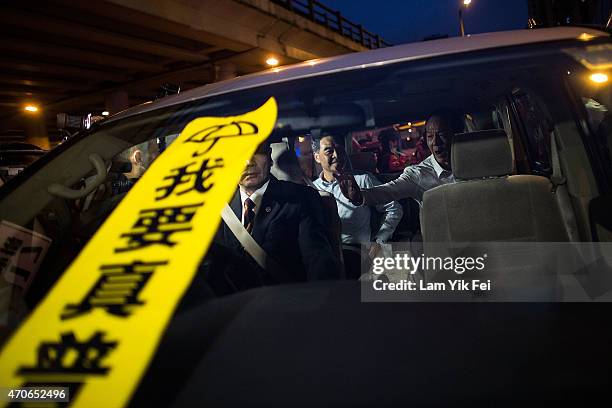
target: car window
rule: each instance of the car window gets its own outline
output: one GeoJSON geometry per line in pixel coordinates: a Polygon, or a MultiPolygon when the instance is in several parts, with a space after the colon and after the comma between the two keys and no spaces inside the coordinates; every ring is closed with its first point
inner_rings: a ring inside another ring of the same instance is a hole
{"type": "MultiPolygon", "coordinates": [[[[526,148],[532,174],[545,175],[550,173],[550,148],[548,120],[533,100],[533,93],[549,108],[554,122],[567,120],[566,96],[559,85],[568,71],[586,72],[579,62],[554,47],[535,46],[525,51],[520,47],[502,52],[484,51],[460,57],[455,56],[369,67],[283,82],[193,101],[98,125],[88,133],[70,140],[14,179],[0,191],[0,212],[6,221],[49,238],[51,243],[46,257],[40,261],[39,275],[27,294],[29,306],[35,305],[93,235],[130,189],[191,120],[203,116],[228,116],[240,114],[256,108],[273,95],[278,103],[278,120],[269,141],[291,140],[302,171],[312,180],[320,174],[311,157],[310,140],[322,134],[332,134],[340,140],[355,141],[346,147],[355,166],[367,171],[378,172],[376,144],[380,133],[386,129],[399,137],[398,150],[407,157],[403,166],[421,162],[429,153],[423,144],[423,121],[436,110],[449,107],[464,116],[468,130],[498,129],[505,126],[495,106],[500,99],[511,98],[526,136],[526,148]],[[49,193],[49,187],[58,184],[74,190],[88,190],[87,194],[74,198],[49,193]],[[93,160],[98,160],[104,169],[104,181],[100,182],[93,160]]],[[[599,93],[586,96],[592,127],[600,137],[600,143],[609,145],[609,90],[607,100],[599,93]]]]}
{"type": "Polygon", "coordinates": [[[551,162],[551,145],[550,134],[551,130],[544,114],[527,91],[518,90],[512,93],[512,102],[522,130],[526,147],[526,151],[532,173],[538,175],[548,176],[552,173],[551,162]]]}
{"type": "Polygon", "coordinates": [[[595,83],[590,83],[588,87],[582,86],[579,88],[580,92],[580,99],[584,106],[589,127],[596,147],[596,151],[608,176],[612,179],[612,87],[608,81],[601,84],[595,83]]]}

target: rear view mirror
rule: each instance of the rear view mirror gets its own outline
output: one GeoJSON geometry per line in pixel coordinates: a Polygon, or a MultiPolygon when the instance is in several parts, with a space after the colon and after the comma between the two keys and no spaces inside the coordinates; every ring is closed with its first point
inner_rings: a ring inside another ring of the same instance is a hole
{"type": "Polygon", "coordinates": [[[303,109],[295,109],[280,111],[276,127],[279,129],[289,128],[296,133],[304,133],[308,132],[312,129],[321,129],[330,132],[339,129],[343,129],[355,127],[363,127],[365,124],[365,114],[362,107],[356,104],[349,103],[345,104],[322,104],[315,107],[309,112],[303,109]]]}

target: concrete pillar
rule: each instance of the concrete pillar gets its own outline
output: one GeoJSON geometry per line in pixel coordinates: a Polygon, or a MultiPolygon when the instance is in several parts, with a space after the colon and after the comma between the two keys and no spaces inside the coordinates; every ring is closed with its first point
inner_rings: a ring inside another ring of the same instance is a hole
{"type": "Polygon", "coordinates": [[[105,102],[105,109],[112,115],[123,110],[127,109],[129,106],[129,100],[128,95],[126,91],[117,91],[110,94],[106,95],[105,102]]]}
{"type": "Polygon", "coordinates": [[[40,110],[37,112],[23,112],[21,115],[22,125],[25,132],[25,142],[39,147],[46,150],[50,150],[50,142],[48,136],[44,112],[40,110]]]}
{"type": "Polygon", "coordinates": [[[215,82],[221,81],[234,78],[237,76],[237,69],[235,64],[231,62],[225,61],[226,62],[221,62],[215,65],[215,82]]]}

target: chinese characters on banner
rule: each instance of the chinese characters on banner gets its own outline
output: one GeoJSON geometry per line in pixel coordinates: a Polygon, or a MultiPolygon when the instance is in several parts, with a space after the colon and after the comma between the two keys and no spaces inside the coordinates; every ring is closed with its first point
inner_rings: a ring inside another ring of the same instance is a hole
{"type": "MultiPolygon", "coordinates": [[[[277,114],[276,101],[272,98],[259,108],[240,116],[199,118],[190,122],[180,135],[152,165],[100,228],[43,301],[5,346],[0,355],[0,383],[7,387],[46,385],[70,387],[70,406],[89,407],[120,407],[126,404],[138,383],[175,308],[192,279],[219,225],[221,210],[235,192],[238,180],[246,162],[273,130],[277,114]]],[[[6,245],[6,251],[26,250],[19,242],[11,241],[6,245]]]]}

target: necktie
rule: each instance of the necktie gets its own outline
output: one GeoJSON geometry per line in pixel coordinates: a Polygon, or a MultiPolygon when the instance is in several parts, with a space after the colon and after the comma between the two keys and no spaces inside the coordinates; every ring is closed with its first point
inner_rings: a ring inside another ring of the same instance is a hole
{"type": "Polygon", "coordinates": [[[243,205],[244,222],[244,226],[246,230],[250,233],[252,232],[255,216],[254,210],[255,204],[250,198],[246,198],[243,205]]]}

